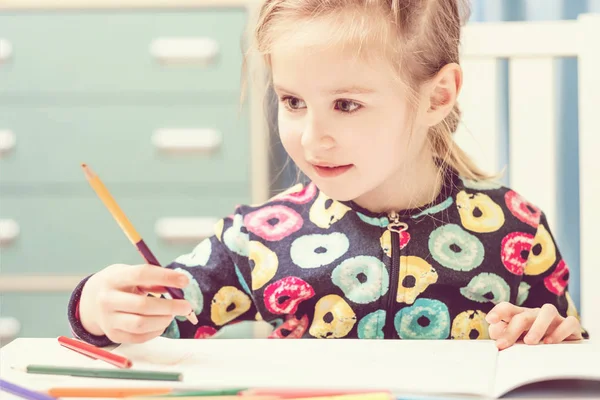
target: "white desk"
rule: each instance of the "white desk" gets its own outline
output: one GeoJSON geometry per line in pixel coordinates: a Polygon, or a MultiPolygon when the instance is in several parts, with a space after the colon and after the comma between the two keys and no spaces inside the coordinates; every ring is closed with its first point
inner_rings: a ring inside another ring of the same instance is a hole
{"type": "MultiPolygon", "coordinates": [[[[136,346],[127,346],[114,350],[131,358],[134,363],[133,368],[183,371],[185,380],[173,386],[187,389],[235,387],[259,387],[263,386],[363,389],[370,389],[400,385],[418,390],[431,387],[433,381],[445,388],[460,390],[486,388],[486,380],[491,384],[493,375],[482,372],[485,365],[495,365],[496,356],[492,342],[340,340],[266,340],[259,339],[177,340],[158,338],[158,342],[136,346]]],[[[165,382],[135,381],[26,374],[11,367],[15,365],[39,364],[104,368],[115,368],[103,362],[93,360],[60,346],[55,338],[47,339],[17,339],[0,350],[0,378],[36,390],[42,390],[58,386],[165,386],[165,382]]],[[[585,393],[559,393],[530,392],[510,397],[546,399],[600,398],[600,379],[595,388],[585,393]]],[[[600,345],[585,343],[575,350],[600,354],[600,345]]],[[[529,365],[552,360],[523,360],[529,365]]],[[[0,399],[15,398],[1,392],[0,399]]],[[[542,354],[558,358],[558,352],[542,354]]],[[[565,347],[561,350],[574,351],[565,347]]]]}

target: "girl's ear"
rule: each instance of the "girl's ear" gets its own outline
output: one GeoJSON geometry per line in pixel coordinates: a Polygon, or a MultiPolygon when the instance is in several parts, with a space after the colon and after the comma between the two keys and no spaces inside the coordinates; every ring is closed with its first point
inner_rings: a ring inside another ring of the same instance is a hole
{"type": "Polygon", "coordinates": [[[429,101],[428,108],[426,112],[427,125],[431,127],[436,125],[443,121],[450,113],[453,109],[462,85],[462,71],[459,65],[455,63],[451,63],[444,66],[426,86],[427,93],[425,94],[429,101]]]}

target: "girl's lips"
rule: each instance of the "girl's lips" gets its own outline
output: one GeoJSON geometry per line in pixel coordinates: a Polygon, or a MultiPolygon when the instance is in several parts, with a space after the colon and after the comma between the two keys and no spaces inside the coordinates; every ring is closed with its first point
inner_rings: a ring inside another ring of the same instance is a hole
{"type": "Polygon", "coordinates": [[[326,178],[336,177],[341,175],[354,166],[351,163],[350,165],[336,166],[325,166],[313,165],[313,167],[319,176],[326,178]]]}

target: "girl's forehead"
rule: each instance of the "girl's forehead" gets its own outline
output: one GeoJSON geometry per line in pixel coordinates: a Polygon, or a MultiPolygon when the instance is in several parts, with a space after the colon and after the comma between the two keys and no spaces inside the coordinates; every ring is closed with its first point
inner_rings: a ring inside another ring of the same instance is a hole
{"type": "Polygon", "coordinates": [[[311,86],[320,88],[320,92],[331,94],[349,89],[354,93],[379,91],[383,87],[388,87],[397,83],[397,75],[392,64],[388,59],[381,57],[359,57],[351,49],[341,46],[291,46],[275,48],[270,58],[274,85],[279,88],[289,88],[299,82],[311,82],[311,86]]]}

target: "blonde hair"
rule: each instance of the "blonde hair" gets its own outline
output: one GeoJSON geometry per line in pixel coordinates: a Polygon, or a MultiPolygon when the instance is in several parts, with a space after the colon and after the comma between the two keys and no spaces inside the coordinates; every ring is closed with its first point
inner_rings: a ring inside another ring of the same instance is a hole
{"type": "MultiPolygon", "coordinates": [[[[447,64],[459,62],[459,48],[462,24],[468,19],[470,11],[466,0],[265,0],[260,10],[254,33],[254,50],[264,57],[265,64],[270,65],[270,54],[275,44],[285,36],[299,32],[308,37],[310,30],[301,30],[303,26],[318,18],[331,17],[332,34],[328,39],[318,38],[333,44],[352,45],[364,56],[376,49],[388,57],[399,79],[410,91],[414,100],[419,87],[432,78],[447,64]]],[[[434,157],[438,159],[442,174],[450,166],[461,176],[471,180],[484,180],[489,178],[454,141],[453,137],[462,116],[457,104],[443,121],[429,130],[428,141],[434,157]]]]}

